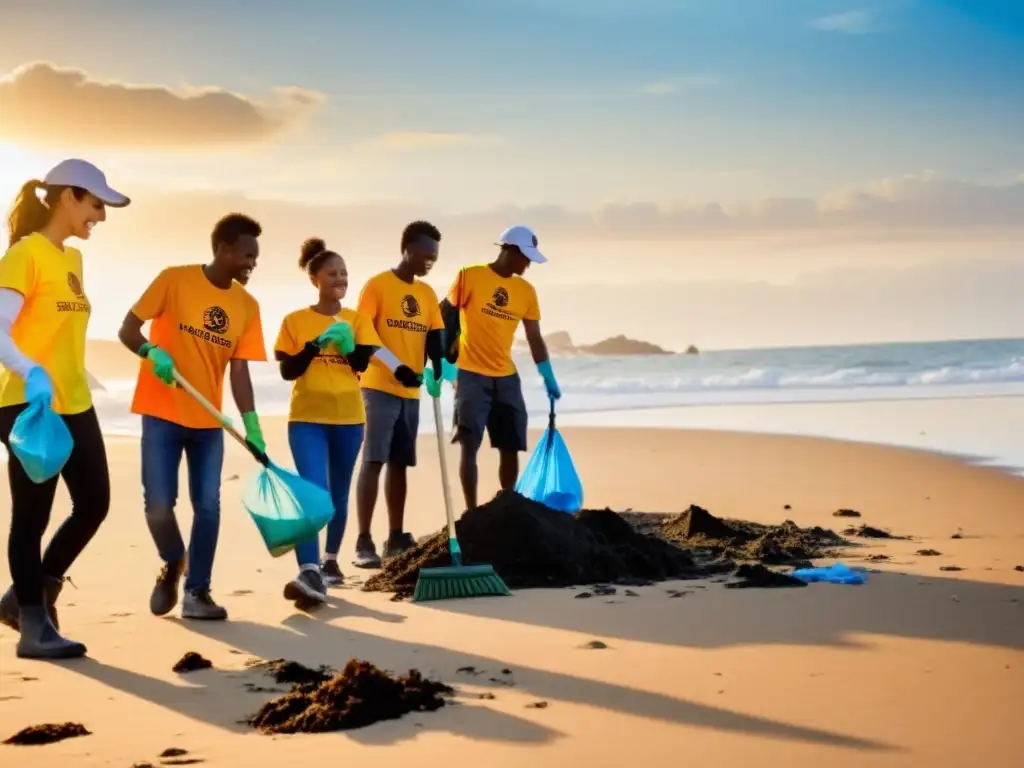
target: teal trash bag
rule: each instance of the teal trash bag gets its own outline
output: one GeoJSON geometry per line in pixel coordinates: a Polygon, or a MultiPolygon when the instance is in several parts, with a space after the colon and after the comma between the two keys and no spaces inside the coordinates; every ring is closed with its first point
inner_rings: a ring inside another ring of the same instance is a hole
{"type": "Polygon", "coordinates": [[[550,399],[549,426],[535,448],[515,488],[518,493],[550,508],[571,514],[581,510],[583,503],[583,488],[566,444],[555,426],[554,400],[550,399]]]}
{"type": "Polygon", "coordinates": [[[278,557],[294,549],[297,544],[316,537],[334,516],[334,504],[329,492],[291,472],[269,463],[250,480],[243,493],[243,504],[254,521],[269,552],[274,557],[278,557]]]}
{"type": "Polygon", "coordinates": [[[837,563],[831,566],[796,569],[790,575],[808,583],[821,582],[850,585],[858,585],[867,583],[867,577],[861,569],[854,570],[841,563],[837,563]]]}
{"type": "Polygon", "coordinates": [[[72,452],[74,441],[62,417],[48,405],[37,402],[28,406],[15,420],[9,438],[11,451],[21,464],[29,478],[37,484],[47,481],[59,474],[72,452]]]}

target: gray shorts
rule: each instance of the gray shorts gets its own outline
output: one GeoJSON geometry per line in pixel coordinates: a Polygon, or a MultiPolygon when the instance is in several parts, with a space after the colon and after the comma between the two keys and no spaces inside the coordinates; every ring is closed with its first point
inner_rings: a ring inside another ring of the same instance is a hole
{"type": "Polygon", "coordinates": [[[366,427],[362,458],[364,462],[392,463],[411,467],[416,465],[416,445],[419,421],[420,400],[405,398],[378,390],[366,388],[362,390],[366,414],[366,427]]]}
{"type": "Polygon", "coordinates": [[[527,451],[527,412],[518,373],[501,377],[491,377],[459,369],[457,376],[454,419],[455,435],[452,442],[459,442],[477,449],[482,443],[485,429],[490,439],[491,446],[500,451],[527,451]]]}

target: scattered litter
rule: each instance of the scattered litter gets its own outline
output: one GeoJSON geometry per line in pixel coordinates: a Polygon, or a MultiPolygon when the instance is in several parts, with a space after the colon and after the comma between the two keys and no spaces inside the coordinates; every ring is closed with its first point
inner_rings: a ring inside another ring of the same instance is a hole
{"type": "Polygon", "coordinates": [[[867,577],[862,571],[854,570],[841,563],[836,563],[828,567],[807,568],[794,570],[791,575],[796,578],[808,582],[822,582],[849,585],[858,585],[867,583],[867,577]]]}

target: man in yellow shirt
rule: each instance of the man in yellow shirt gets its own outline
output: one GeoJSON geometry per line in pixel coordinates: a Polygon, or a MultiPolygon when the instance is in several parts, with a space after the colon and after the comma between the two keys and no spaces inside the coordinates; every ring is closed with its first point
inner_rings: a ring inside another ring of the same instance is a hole
{"type": "Polygon", "coordinates": [[[527,415],[520,378],[510,354],[515,334],[522,321],[533,359],[550,398],[559,399],[561,394],[552,370],[547,348],[540,329],[540,311],[535,288],[522,276],[530,264],[548,261],[538,249],[538,240],[532,229],[518,224],[504,231],[496,243],[502,249],[491,264],[464,267],[458,274],[441,306],[446,328],[446,340],[457,339],[457,345],[447,344],[447,360],[458,365],[455,399],[455,441],[461,444],[460,478],[467,510],[476,508],[478,478],[476,458],[486,429],[492,446],[499,451],[499,482],[503,490],[514,489],[519,471],[519,453],[527,450],[527,415]]]}
{"type": "Polygon", "coordinates": [[[210,581],[220,524],[220,491],[224,446],[223,427],[174,381],[175,369],[217,408],[222,407],[224,375],[229,364],[232,394],[242,416],[247,440],[264,451],[265,447],[255,407],[248,362],[267,360],[258,303],[245,288],[258,260],[261,225],[241,213],[222,217],[212,232],[213,261],[164,269],[127,314],[118,335],[125,346],[143,358],[131,410],[142,416],[142,478],[146,519],[164,566],[151,595],[150,608],[155,615],[166,615],[177,603],[179,581],[188,564],[182,618],[224,620],[228,613],[210,597],[210,581]],[[194,518],[187,552],[174,514],[182,453],[187,461],[194,518]],[[149,340],[140,332],[144,322],[152,320],[149,340]]]}
{"type": "Polygon", "coordinates": [[[427,275],[438,258],[441,232],[429,222],[415,221],[405,228],[400,241],[402,260],[396,267],[376,275],[366,283],[359,298],[358,311],[372,321],[383,345],[375,354],[361,380],[367,422],[362,462],[357,487],[357,508],[359,528],[354,565],[364,568],[379,568],[381,564],[370,530],[383,465],[387,465],[385,497],[388,509],[389,533],[383,552],[385,558],[392,557],[415,545],[415,539],[403,529],[407,487],[407,468],[415,466],[421,390],[426,359],[430,359],[438,377],[441,370],[443,322],[436,293],[430,285],[419,279],[427,275]]]}

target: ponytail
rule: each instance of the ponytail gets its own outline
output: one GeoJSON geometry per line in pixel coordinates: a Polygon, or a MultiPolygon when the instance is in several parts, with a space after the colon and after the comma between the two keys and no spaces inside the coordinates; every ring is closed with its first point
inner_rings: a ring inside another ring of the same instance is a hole
{"type": "Polygon", "coordinates": [[[33,179],[25,183],[22,187],[12,206],[8,219],[9,245],[13,245],[25,237],[41,229],[49,222],[54,204],[58,198],[60,190],[46,187],[41,181],[33,179]],[[46,201],[40,198],[39,193],[42,189],[45,193],[46,201]]]}

